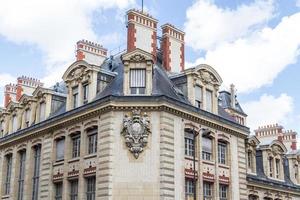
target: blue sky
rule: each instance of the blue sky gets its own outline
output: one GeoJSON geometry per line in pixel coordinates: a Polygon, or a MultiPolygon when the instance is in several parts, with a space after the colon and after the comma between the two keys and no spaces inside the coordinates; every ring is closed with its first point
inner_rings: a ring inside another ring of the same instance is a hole
{"type": "MultiPolygon", "coordinates": [[[[300,84],[298,83],[300,71],[300,25],[300,0],[159,0],[144,0],[145,9],[159,20],[160,24],[171,23],[186,32],[186,68],[201,63],[211,64],[220,74],[224,82],[223,88],[228,88],[229,84],[234,83],[238,91],[238,98],[248,115],[248,124],[253,130],[259,125],[274,123],[281,123],[288,129],[294,129],[300,133],[300,84]]],[[[103,44],[109,51],[125,47],[126,41],[126,32],[124,20],[125,11],[131,8],[140,8],[141,0],[91,0],[87,1],[51,0],[40,1],[36,0],[21,1],[17,0],[1,1],[0,13],[0,92],[3,93],[3,86],[7,83],[14,81],[17,77],[23,75],[37,77],[50,86],[61,80],[62,74],[69,64],[74,61],[75,42],[84,38],[103,44]]],[[[0,102],[4,101],[1,94],[0,102]]]]}

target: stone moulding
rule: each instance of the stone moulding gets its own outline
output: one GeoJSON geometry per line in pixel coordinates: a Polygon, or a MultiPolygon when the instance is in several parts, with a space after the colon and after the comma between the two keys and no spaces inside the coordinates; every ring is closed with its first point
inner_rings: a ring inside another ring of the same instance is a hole
{"type": "Polygon", "coordinates": [[[147,114],[145,112],[143,116],[141,115],[141,111],[135,110],[132,111],[132,116],[125,115],[123,122],[123,129],[121,133],[124,137],[125,139],[125,143],[129,150],[134,156],[137,160],[142,151],[143,151],[148,142],[148,137],[150,133],[150,127],[149,129],[150,122],[147,114]]]}

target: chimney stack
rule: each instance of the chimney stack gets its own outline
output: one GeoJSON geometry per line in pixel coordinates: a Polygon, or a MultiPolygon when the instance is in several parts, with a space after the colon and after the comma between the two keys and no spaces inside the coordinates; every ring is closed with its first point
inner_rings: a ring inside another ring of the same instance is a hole
{"type": "Polygon", "coordinates": [[[17,86],[14,84],[7,84],[9,85],[5,85],[4,96],[4,107],[6,108],[10,101],[16,101],[16,96],[17,86]]]}
{"type": "Polygon", "coordinates": [[[76,60],[78,61],[80,60],[84,60],[90,64],[97,65],[101,65],[106,58],[107,54],[107,49],[103,48],[103,46],[99,44],[86,40],[81,40],[77,42],[76,56],[76,60]]]}
{"type": "Polygon", "coordinates": [[[127,37],[127,52],[130,52],[138,48],[150,53],[153,55],[154,60],[156,60],[157,36],[157,25],[158,21],[148,14],[144,12],[133,9],[127,12],[127,18],[128,22],[127,29],[128,30],[127,37]]]}
{"type": "Polygon", "coordinates": [[[174,26],[170,24],[166,24],[161,27],[163,36],[162,37],[162,43],[163,65],[167,71],[172,72],[180,72],[184,70],[184,65],[185,61],[184,54],[184,37],[185,33],[174,26]]]}

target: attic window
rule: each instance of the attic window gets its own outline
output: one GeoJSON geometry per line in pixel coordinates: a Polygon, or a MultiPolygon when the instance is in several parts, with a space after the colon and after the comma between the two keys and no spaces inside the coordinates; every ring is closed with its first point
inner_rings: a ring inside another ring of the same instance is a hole
{"type": "Polygon", "coordinates": [[[146,70],[144,69],[131,69],[130,72],[130,93],[133,94],[145,94],[146,82],[146,70]]]}

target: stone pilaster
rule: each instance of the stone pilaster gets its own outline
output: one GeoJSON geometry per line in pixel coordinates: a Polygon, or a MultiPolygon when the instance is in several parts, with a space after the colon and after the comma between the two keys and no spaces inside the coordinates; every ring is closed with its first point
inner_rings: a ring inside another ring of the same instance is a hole
{"type": "Polygon", "coordinates": [[[46,200],[51,199],[51,195],[53,190],[52,177],[52,165],[51,158],[53,146],[53,140],[51,136],[45,136],[45,137],[43,140],[41,152],[40,175],[40,184],[39,191],[40,199],[42,200],[42,199],[46,200]]]}
{"type": "Polygon", "coordinates": [[[175,199],[175,178],[174,172],[175,168],[174,163],[174,120],[171,115],[170,115],[166,113],[162,112],[160,118],[160,173],[160,199],[163,200],[168,200],[175,199]]]}
{"type": "MultiPolygon", "coordinates": [[[[239,184],[240,196],[240,200],[247,200],[247,190],[246,173],[247,175],[246,168],[246,163],[245,144],[245,140],[241,138],[238,138],[238,162],[239,174],[238,172],[239,178],[239,184]]],[[[235,174],[232,174],[232,176],[235,176],[235,174]]]]}
{"type": "Polygon", "coordinates": [[[114,115],[112,111],[101,116],[100,118],[98,130],[98,149],[97,153],[98,163],[96,174],[96,198],[100,200],[112,200],[112,189],[113,185],[112,182],[113,176],[112,171],[113,159],[114,137],[114,115]]]}

